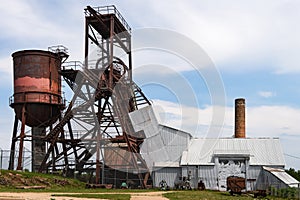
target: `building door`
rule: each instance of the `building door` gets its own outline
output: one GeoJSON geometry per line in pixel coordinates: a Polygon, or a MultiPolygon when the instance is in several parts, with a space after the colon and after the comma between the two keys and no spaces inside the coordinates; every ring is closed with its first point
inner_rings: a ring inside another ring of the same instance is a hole
{"type": "Polygon", "coordinates": [[[232,176],[236,176],[240,177],[245,178],[245,161],[243,160],[222,159],[221,159],[219,160],[218,171],[218,185],[219,191],[226,191],[227,189],[227,177],[232,176]]]}

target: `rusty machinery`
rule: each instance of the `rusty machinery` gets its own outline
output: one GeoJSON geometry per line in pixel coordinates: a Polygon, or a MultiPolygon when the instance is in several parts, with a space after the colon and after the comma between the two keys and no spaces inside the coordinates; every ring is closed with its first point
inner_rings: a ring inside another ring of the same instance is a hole
{"type": "MultiPolygon", "coordinates": [[[[96,172],[96,183],[112,183],[109,177],[118,176],[118,180],[126,180],[129,176],[138,178],[140,187],[146,187],[150,175],[146,164],[140,153],[140,148],[145,136],[142,132],[135,132],[129,118],[129,113],[150,104],[141,90],[132,80],[131,33],[130,28],[115,6],[109,6],[93,8],[88,5],[85,11],[85,60],[82,66],[79,62],[66,62],[63,66],[57,66],[58,72],[74,92],[74,96],[65,111],[60,114],[61,102],[48,104],[51,109],[53,104],[59,108],[50,112],[56,113],[55,118],[44,115],[47,119],[51,119],[47,129],[43,128],[43,134],[39,135],[37,144],[42,144],[42,151],[47,146],[42,155],[44,157],[33,165],[39,165],[39,172],[53,172],[61,170],[68,174],[88,172],[96,172]],[[80,131],[73,127],[81,127],[80,131]]],[[[21,112],[27,103],[16,106],[16,92],[14,93],[15,101],[12,105],[16,110],[17,118],[22,120],[22,128],[26,119],[21,116],[31,112],[21,112]]],[[[20,152],[22,152],[22,146],[24,135],[23,127],[20,136],[16,137],[16,130],[13,134],[12,152],[16,151],[14,141],[20,140],[20,152]]],[[[60,65],[62,58],[67,58],[61,51],[49,53],[57,58],[55,64],[60,65]]],[[[20,170],[21,163],[20,161],[17,166],[20,170]]],[[[12,161],[14,155],[11,155],[12,161]]]]}

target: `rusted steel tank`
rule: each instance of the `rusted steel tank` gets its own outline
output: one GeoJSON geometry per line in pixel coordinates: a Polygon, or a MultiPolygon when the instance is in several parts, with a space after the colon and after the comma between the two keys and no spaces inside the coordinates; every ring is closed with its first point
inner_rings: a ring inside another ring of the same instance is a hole
{"type": "Polygon", "coordinates": [[[25,124],[31,127],[45,127],[55,122],[59,116],[64,103],[61,96],[61,79],[59,72],[61,65],[61,60],[58,54],[52,52],[40,50],[22,50],[12,54],[14,66],[14,94],[10,101],[11,108],[12,106],[17,116],[21,121],[23,105],[25,106],[26,114],[25,112],[26,118],[25,124]]]}

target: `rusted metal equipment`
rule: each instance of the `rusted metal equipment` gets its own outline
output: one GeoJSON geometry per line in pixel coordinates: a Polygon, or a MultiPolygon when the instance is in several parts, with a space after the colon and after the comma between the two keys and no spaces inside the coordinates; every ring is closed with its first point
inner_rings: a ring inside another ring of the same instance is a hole
{"type": "Polygon", "coordinates": [[[14,109],[16,114],[12,142],[9,168],[14,170],[14,162],[16,147],[16,142],[19,142],[18,169],[22,169],[22,150],[25,139],[32,141],[32,170],[47,173],[62,173],[68,176],[76,176],[87,172],[96,177],[95,184],[112,185],[116,186],[125,180],[131,182],[133,186],[146,188],[149,183],[149,170],[140,153],[140,146],[143,142],[145,137],[143,131],[135,132],[130,120],[129,113],[150,104],[150,103],[141,90],[132,80],[131,36],[131,29],[119,12],[114,6],[109,6],[93,8],[89,6],[85,9],[85,62],[65,62],[68,55],[65,48],[61,46],[51,47],[48,51],[34,50],[27,50],[13,53],[15,84],[14,96],[10,100],[10,106],[14,109]],[[66,110],[61,94],[61,77],[75,93],[66,110]],[[25,125],[32,127],[32,134],[25,134],[25,125]],[[17,134],[18,120],[22,121],[21,133],[17,134]],[[122,59],[117,56],[123,54],[122,59]]]}
{"type": "Polygon", "coordinates": [[[253,191],[254,198],[262,197],[266,197],[267,195],[267,191],[265,190],[257,190],[253,191]]]}
{"type": "MultiPolygon", "coordinates": [[[[14,95],[10,99],[10,106],[15,110],[15,121],[14,125],[10,159],[9,165],[9,169],[13,169],[17,140],[19,143],[19,151],[17,169],[22,170],[22,160],[24,141],[26,137],[32,139],[32,168],[34,172],[40,164],[45,154],[45,142],[40,139],[45,135],[45,129],[50,126],[59,119],[61,111],[64,107],[64,102],[61,96],[61,79],[58,70],[59,72],[63,60],[68,57],[67,52],[55,52],[39,50],[23,50],[12,54],[14,66],[14,95]],[[32,134],[25,135],[25,125],[32,127],[32,134]],[[17,131],[19,120],[21,121],[21,131],[18,136],[17,131]]],[[[57,46],[58,49],[63,46],[57,46]]]]}
{"type": "Polygon", "coordinates": [[[48,148],[39,169],[40,172],[53,172],[62,170],[67,175],[95,172],[96,184],[112,184],[116,185],[121,184],[121,180],[138,180],[137,185],[144,188],[148,185],[149,171],[145,162],[140,154],[140,147],[145,136],[142,132],[135,133],[129,118],[129,113],[142,107],[150,103],[137,85],[132,81],[131,40],[130,27],[114,6],[109,6],[93,8],[89,6],[85,10],[85,18],[86,22],[85,29],[85,61],[82,66],[78,63],[68,64],[62,67],[60,73],[66,82],[74,92],[73,98],[67,109],[62,115],[60,121],[50,130],[46,134],[44,140],[48,142],[48,148]],[[76,124],[84,129],[79,132],[72,127],[76,124]],[[123,52],[122,59],[116,56],[116,52],[123,52]],[[95,52],[91,52],[93,48],[95,52]]]}
{"type": "Polygon", "coordinates": [[[58,119],[63,102],[61,95],[61,79],[58,71],[61,64],[61,57],[57,54],[49,51],[35,50],[24,50],[13,53],[12,55],[14,63],[14,94],[10,99],[10,106],[14,108],[16,115],[19,120],[22,120],[22,110],[25,104],[26,106],[26,115],[25,124],[31,127],[35,127],[37,126],[44,127],[48,126],[58,119]]]}
{"type": "Polygon", "coordinates": [[[246,188],[246,185],[245,178],[234,176],[230,176],[228,177],[227,178],[227,191],[229,191],[231,195],[236,194],[241,194],[243,190],[247,189],[246,188]]]}
{"type": "Polygon", "coordinates": [[[184,176],[185,177],[179,177],[179,179],[175,182],[174,186],[175,184],[175,189],[185,190],[189,190],[193,189],[191,187],[190,180],[189,178],[184,176]]]}

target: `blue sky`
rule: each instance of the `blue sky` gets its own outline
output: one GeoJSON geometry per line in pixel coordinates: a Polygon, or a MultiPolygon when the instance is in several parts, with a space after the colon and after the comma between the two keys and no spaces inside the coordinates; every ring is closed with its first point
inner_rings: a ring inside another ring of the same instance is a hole
{"type": "MultiPolygon", "coordinates": [[[[236,97],[245,97],[247,105],[247,137],[280,137],[284,153],[295,156],[300,158],[300,150],[297,146],[300,142],[300,82],[299,75],[300,29],[298,24],[300,17],[300,2],[296,0],[288,0],[245,1],[231,0],[219,1],[215,0],[187,1],[149,1],[129,0],[125,1],[89,1],[89,5],[98,6],[115,4],[133,30],[151,27],[162,28],[174,31],[184,35],[192,40],[202,48],[213,62],[223,80],[226,96],[224,128],[220,136],[231,137],[233,132],[233,102],[236,97]]],[[[12,131],[13,117],[13,111],[8,105],[8,98],[13,94],[12,85],[12,65],[11,54],[15,51],[23,49],[46,49],[50,45],[63,44],[69,48],[70,56],[69,60],[83,60],[84,34],[84,18],[83,9],[88,5],[86,1],[57,1],[15,0],[7,2],[0,7],[0,40],[1,44],[0,53],[0,86],[1,90],[0,103],[0,123],[1,127],[0,136],[0,148],[9,149],[12,131]]],[[[147,96],[153,100],[159,114],[166,113],[162,122],[176,127],[180,119],[182,129],[192,132],[195,136],[204,137],[210,123],[212,110],[211,97],[204,78],[190,68],[186,62],[169,55],[160,55],[150,51],[148,52],[134,52],[133,58],[134,66],[134,79],[139,83],[147,96]],[[196,102],[187,98],[182,102],[179,109],[177,96],[189,96],[188,91],[183,90],[178,94],[160,84],[143,84],[151,80],[152,76],[156,83],[164,80],[171,85],[180,77],[186,81],[195,96],[196,102]],[[171,67],[174,73],[163,73],[159,71],[138,71],[139,66],[153,64],[171,67]],[[183,108],[192,114],[181,117],[183,108]],[[195,122],[193,112],[199,114],[195,122]],[[196,132],[194,124],[199,125],[196,132]]],[[[300,160],[285,155],[287,167],[294,167],[300,169],[300,160]]]]}

